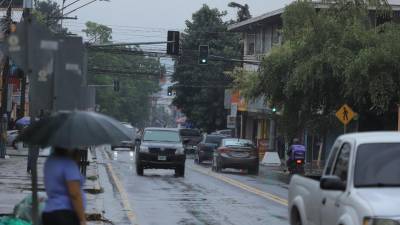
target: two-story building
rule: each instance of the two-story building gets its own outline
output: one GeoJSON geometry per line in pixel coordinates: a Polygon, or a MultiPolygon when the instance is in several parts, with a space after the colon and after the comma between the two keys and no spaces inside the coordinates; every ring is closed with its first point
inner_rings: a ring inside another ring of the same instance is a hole
{"type": "MultiPolygon", "coordinates": [[[[241,96],[239,92],[234,92],[227,90],[225,99],[225,107],[229,110],[233,102],[238,104],[238,136],[254,140],[263,148],[278,150],[281,157],[284,157],[283,152],[285,148],[282,138],[275,134],[276,129],[271,110],[263,97],[260,97],[251,101],[247,101],[241,96]]],[[[283,23],[281,16],[284,11],[284,7],[264,14],[229,26],[228,31],[241,33],[244,45],[243,64],[243,68],[248,71],[257,71],[260,67],[252,63],[246,63],[246,61],[261,61],[263,57],[269,54],[272,48],[282,43],[282,37],[281,30],[283,23]]],[[[310,138],[305,132],[303,140],[312,150],[311,156],[314,160],[323,158],[327,149],[329,149],[337,134],[333,134],[330,138],[325,138],[325,143],[323,146],[319,144],[318,138],[310,138]]],[[[394,15],[393,19],[399,22],[400,0],[387,0],[391,4],[394,15]]],[[[326,3],[316,2],[312,2],[316,10],[324,9],[330,7],[326,3]]],[[[375,25],[386,21],[378,21],[375,16],[370,16],[375,20],[375,25]]],[[[371,15],[375,13],[374,8],[371,8],[371,15]]]]}

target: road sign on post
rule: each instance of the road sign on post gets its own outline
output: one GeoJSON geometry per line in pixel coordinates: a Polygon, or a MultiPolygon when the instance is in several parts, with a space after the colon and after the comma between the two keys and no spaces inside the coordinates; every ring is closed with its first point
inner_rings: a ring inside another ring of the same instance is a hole
{"type": "Polygon", "coordinates": [[[345,125],[346,125],[353,119],[356,114],[347,104],[344,104],[336,113],[336,117],[345,125]]]}
{"type": "Polygon", "coordinates": [[[238,104],[236,103],[232,103],[231,106],[231,114],[230,115],[234,117],[238,116],[237,115],[238,109],[238,104]]]}
{"type": "Polygon", "coordinates": [[[237,117],[233,116],[228,115],[227,118],[227,128],[231,129],[235,129],[236,127],[236,118],[237,117]]]}
{"type": "Polygon", "coordinates": [[[339,120],[341,122],[344,124],[344,133],[346,133],[346,127],[351,121],[355,116],[357,114],[346,104],[345,104],[336,112],[336,116],[339,120]]]}

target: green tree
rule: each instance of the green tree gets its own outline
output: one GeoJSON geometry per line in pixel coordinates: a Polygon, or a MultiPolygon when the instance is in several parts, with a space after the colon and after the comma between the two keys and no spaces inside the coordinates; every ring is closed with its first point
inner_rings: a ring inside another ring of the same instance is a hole
{"type": "Polygon", "coordinates": [[[234,8],[238,8],[237,17],[237,22],[240,22],[251,18],[253,16],[251,16],[248,4],[241,5],[241,4],[235,2],[231,2],[227,5],[230,7],[234,8]]]}
{"type": "Polygon", "coordinates": [[[112,36],[112,30],[111,28],[104,25],[99,24],[94,22],[89,21],[84,25],[86,25],[86,29],[82,30],[90,40],[90,42],[96,43],[100,44],[101,42],[102,44],[111,42],[112,36]]]}
{"type": "MultiPolygon", "coordinates": [[[[138,47],[130,48],[102,48],[90,47],[88,52],[89,84],[102,85],[111,85],[115,79],[120,80],[120,92],[115,92],[112,87],[99,87],[96,91],[96,103],[100,105],[101,112],[112,116],[122,121],[127,121],[138,127],[144,127],[148,119],[150,108],[150,101],[149,97],[154,93],[159,90],[158,82],[161,66],[158,60],[153,58],[145,57],[138,47]]],[[[84,30],[89,38],[102,44],[111,42],[111,29],[103,25],[87,22],[88,27],[84,30]],[[97,37],[96,41],[93,37],[97,37]]]]}
{"type": "Polygon", "coordinates": [[[62,28],[60,24],[58,22],[62,16],[62,12],[60,6],[57,2],[51,0],[48,0],[44,1],[39,1],[35,2],[35,7],[33,13],[34,16],[42,23],[46,25],[53,31],[58,33],[62,33],[66,34],[68,32],[67,28],[62,28]]]}
{"type": "Polygon", "coordinates": [[[176,66],[176,71],[173,76],[174,81],[178,82],[175,88],[177,95],[173,103],[180,109],[196,127],[209,131],[225,127],[226,116],[226,112],[224,108],[224,86],[231,84],[231,79],[224,72],[233,69],[232,63],[214,61],[209,60],[208,65],[198,65],[198,51],[199,45],[209,45],[210,49],[210,55],[224,56],[228,58],[240,58],[240,47],[238,35],[229,33],[227,31],[228,22],[222,21],[227,12],[221,12],[217,9],[211,9],[206,4],[201,9],[193,14],[191,21],[187,20],[185,32],[182,36],[182,54],[179,61],[176,66]]]}
{"type": "Polygon", "coordinates": [[[338,2],[328,9],[317,12],[311,3],[300,1],[287,6],[282,16],[283,20],[283,31],[284,42],[282,46],[274,48],[270,54],[263,59],[260,72],[249,79],[242,76],[236,76],[236,82],[249,97],[265,95],[270,103],[278,106],[282,110],[281,124],[285,132],[289,137],[295,135],[301,129],[307,127],[316,133],[323,133],[332,128],[340,125],[334,117],[334,112],[344,103],[350,104],[359,114],[365,123],[361,123],[362,129],[387,129],[395,125],[387,126],[390,122],[386,121],[399,99],[399,82],[400,68],[396,60],[400,57],[399,44],[400,30],[398,25],[384,22],[392,20],[384,10],[372,15],[368,9],[370,3],[343,1],[338,2]],[[371,119],[381,121],[382,126],[367,126],[371,119]]]}

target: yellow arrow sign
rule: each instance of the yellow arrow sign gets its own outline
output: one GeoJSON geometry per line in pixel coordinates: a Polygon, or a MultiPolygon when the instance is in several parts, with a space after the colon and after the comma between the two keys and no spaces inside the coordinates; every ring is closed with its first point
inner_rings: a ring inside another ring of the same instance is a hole
{"type": "Polygon", "coordinates": [[[345,125],[346,125],[355,117],[356,113],[346,104],[344,104],[336,113],[336,117],[345,125]]]}

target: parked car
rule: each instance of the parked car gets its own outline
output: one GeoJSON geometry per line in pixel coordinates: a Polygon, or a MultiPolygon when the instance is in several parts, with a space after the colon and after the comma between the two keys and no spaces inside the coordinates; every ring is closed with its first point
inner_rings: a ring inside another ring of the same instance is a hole
{"type": "Polygon", "coordinates": [[[229,129],[225,129],[227,130],[218,130],[210,134],[221,135],[222,135],[226,137],[234,137],[234,135],[233,130],[229,129]]]}
{"type": "Polygon", "coordinates": [[[140,141],[139,149],[136,152],[136,171],[138,175],[142,176],[144,169],[152,168],[159,169],[175,169],[175,175],[178,176],[183,177],[185,173],[185,164],[186,156],[184,150],[184,146],[181,139],[178,129],[166,128],[146,128],[140,141]]]}
{"type": "Polygon", "coordinates": [[[220,135],[216,135],[209,134],[205,135],[204,135],[202,140],[197,146],[197,148],[195,152],[195,162],[197,163],[201,163],[206,160],[212,160],[213,156],[213,153],[220,143],[224,136],[220,135]]]}
{"type": "Polygon", "coordinates": [[[122,141],[117,145],[115,145],[111,146],[112,150],[116,149],[117,148],[129,148],[130,150],[134,150],[135,148],[135,144],[134,140],[136,139],[137,132],[137,128],[133,127],[130,123],[123,122],[121,123],[127,130],[127,131],[131,136],[131,140],[122,141]]]}
{"type": "Polygon", "coordinates": [[[178,130],[181,137],[181,139],[186,141],[186,144],[184,145],[185,153],[188,154],[192,154],[194,153],[198,143],[201,141],[202,137],[200,131],[196,129],[191,129],[183,128],[178,130]]]}
{"type": "Polygon", "coordinates": [[[8,130],[7,133],[7,146],[11,146],[15,148],[16,150],[16,143],[15,141],[17,137],[19,134],[19,130],[8,130]]]}
{"type": "Polygon", "coordinates": [[[213,171],[219,172],[224,168],[247,169],[249,174],[253,174],[257,175],[259,171],[259,156],[257,148],[254,145],[251,140],[244,139],[230,138],[223,138],[219,147],[213,152],[213,160],[212,167],[213,171]]]}
{"type": "Polygon", "coordinates": [[[352,225],[399,224],[400,206],[400,132],[368,132],[362,133],[349,134],[338,137],[333,146],[321,177],[317,176],[309,177],[294,175],[291,180],[289,190],[289,218],[292,225],[304,224],[321,225],[352,225]]]}

